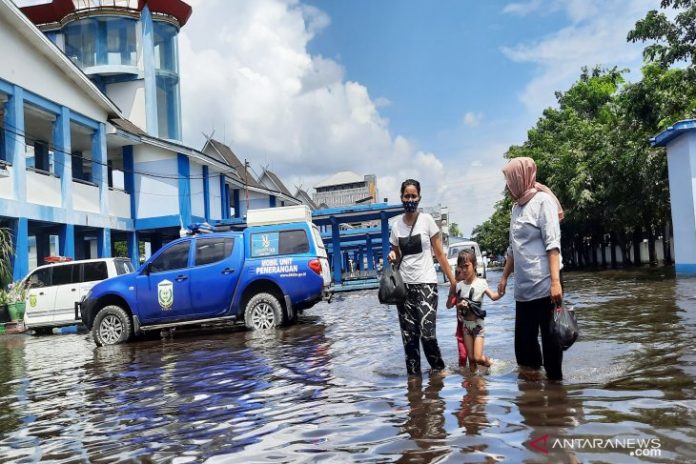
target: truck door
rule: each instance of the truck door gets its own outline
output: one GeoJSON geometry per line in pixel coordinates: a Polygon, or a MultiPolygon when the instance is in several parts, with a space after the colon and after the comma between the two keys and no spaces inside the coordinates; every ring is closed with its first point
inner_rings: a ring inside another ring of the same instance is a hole
{"type": "Polygon", "coordinates": [[[57,326],[69,323],[77,323],[75,316],[75,302],[80,300],[80,294],[79,290],[80,284],[80,264],[59,264],[52,267],[52,285],[55,289],[55,293],[53,323],[57,326]]]}
{"type": "Polygon", "coordinates": [[[154,260],[150,262],[136,279],[138,307],[138,315],[143,323],[164,323],[186,318],[191,312],[189,253],[191,240],[182,241],[165,248],[154,260]]]}
{"type": "Polygon", "coordinates": [[[52,267],[44,267],[36,270],[27,278],[26,283],[27,287],[25,313],[25,321],[30,327],[35,326],[52,326],[54,318],[54,307],[56,295],[56,287],[52,285],[52,267]]]}
{"type": "Polygon", "coordinates": [[[195,248],[194,265],[191,270],[191,290],[192,300],[195,304],[192,312],[196,312],[194,317],[201,318],[223,316],[229,307],[233,293],[237,285],[243,262],[243,240],[237,240],[233,237],[204,237],[195,239],[195,248]]]}

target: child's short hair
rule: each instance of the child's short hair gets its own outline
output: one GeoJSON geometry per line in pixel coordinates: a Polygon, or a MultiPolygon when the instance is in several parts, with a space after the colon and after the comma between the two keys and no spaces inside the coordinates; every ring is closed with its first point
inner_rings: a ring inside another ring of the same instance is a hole
{"type": "Polygon", "coordinates": [[[476,269],[477,263],[476,255],[472,249],[464,249],[458,253],[457,260],[457,267],[463,267],[464,263],[467,261],[471,262],[474,269],[476,269]]]}

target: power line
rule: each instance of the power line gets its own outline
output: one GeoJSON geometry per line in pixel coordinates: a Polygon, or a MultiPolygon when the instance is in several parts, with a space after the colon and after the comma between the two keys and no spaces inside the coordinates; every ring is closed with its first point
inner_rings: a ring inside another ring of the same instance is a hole
{"type": "MultiPolygon", "coordinates": [[[[51,151],[75,158],[79,158],[83,160],[88,160],[92,163],[114,169],[106,163],[76,155],[66,151],[59,147],[40,138],[28,134],[22,131],[10,129],[11,125],[5,124],[0,124],[0,130],[4,130],[5,134],[9,133],[13,135],[13,139],[17,142],[27,141],[28,140],[33,143],[38,142],[45,145],[51,151]]],[[[175,180],[183,180],[187,179],[198,180],[204,180],[205,176],[184,176],[159,174],[147,171],[131,170],[126,170],[125,168],[117,170],[129,174],[135,174],[147,177],[175,180]]],[[[233,167],[230,170],[222,171],[218,174],[228,174],[238,173],[233,167]]],[[[54,159],[54,164],[58,165],[66,168],[66,164],[54,159]]]]}

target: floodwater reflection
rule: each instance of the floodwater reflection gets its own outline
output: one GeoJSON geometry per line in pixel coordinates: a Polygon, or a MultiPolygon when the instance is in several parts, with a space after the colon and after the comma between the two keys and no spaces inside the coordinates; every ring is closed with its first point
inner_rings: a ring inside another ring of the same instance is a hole
{"type": "MultiPolygon", "coordinates": [[[[510,294],[488,306],[486,352],[495,362],[488,375],[474,375],[458,368],[454,313],[444,309],[444,290],[438,316],[438,338],[449,372],[446,376],[407,381],[395,308],[379,305],[374,291],[337,295],[332,305],[319,304],[292,326],[268,333],[248,332],[239,328],[187,331],[113,347],[96,348],[88,333],[45,336],[12,335],[0,337],[0,462],[251,462],[642,462],[696,462],[695,391],[696,279],[678,279],[663,270],[566,274],[567,297],[577,309],[581,338],[564,356],[564,383],[552,383],[541,377],[522,379],[515,365],[513,345],[514,303],[510,294]],[[580,439],[659,439],[661,456],[631,456],[628,450],[572,445],[580,439]]],[[[500,274],[489,272],[489,283],[496,283],[500,274]]]]}

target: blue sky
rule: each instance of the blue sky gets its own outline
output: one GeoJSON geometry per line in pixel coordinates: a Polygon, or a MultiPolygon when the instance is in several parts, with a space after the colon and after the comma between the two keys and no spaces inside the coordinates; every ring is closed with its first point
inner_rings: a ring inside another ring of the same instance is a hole
{"type": "Polygon", "coordinates": [[[423,206],[446,205],[465,236],[491,215],[495,202],[502,198],[504,154],[511,144],[521,144],[546,107],[555,105],[554,91],[566,89],[578,78],[582,65],[630,68],[629,80],[640,78],[642,44],[628,44],[625,37],[637,20],[660,5],[657,0],[188,0],[194,13],[179,35],[183,132],[185,144],[201,149],[206,132],[227,143],[241,159],[248,159],[257,174],[265,166],[278,173],[292,192],[297,185],[312,193],[312,186],[339,171],[377,175],[380,196],[396,204],[401,181],[412,176],[423,182],[423,206]]]}

